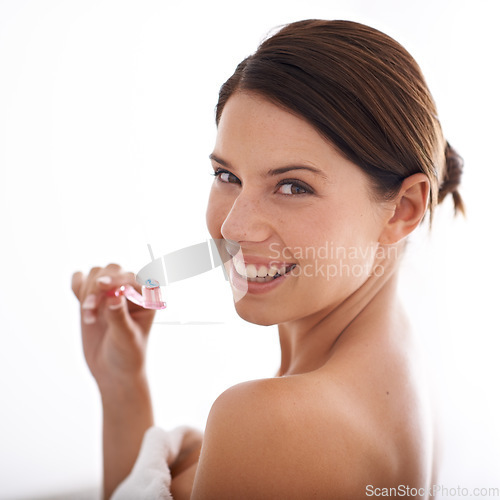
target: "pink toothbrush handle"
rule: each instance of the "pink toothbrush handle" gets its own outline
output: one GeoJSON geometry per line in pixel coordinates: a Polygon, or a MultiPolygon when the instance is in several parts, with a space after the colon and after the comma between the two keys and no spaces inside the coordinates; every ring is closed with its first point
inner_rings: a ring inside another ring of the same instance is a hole
{"type": "Polygon", "coordinates": [[[138,293],[131,285],[123,285],[116,289],[108,292],[108,295],[118,296],[123,295],[130,301],[135,304],[147,309],[153,309],[158,310],[166,308],[166,303],[161,300],[161,295],[159,286],[157,287],[151,287],[143,286],[142,288],[143,294],[138,293]]]}

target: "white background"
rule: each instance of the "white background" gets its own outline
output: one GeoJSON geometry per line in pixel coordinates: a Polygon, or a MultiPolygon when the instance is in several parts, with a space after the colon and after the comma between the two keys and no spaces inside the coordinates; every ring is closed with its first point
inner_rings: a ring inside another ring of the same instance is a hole
{"type": "MultiPolygon", "coordinates": [[[[500,487],[499,321],[498,196],[499,183],[498,18],[497,1],[422,0],[418,1],[214,1],[200,2],[76,0],[58,1],[0,0],[0,260],[2,267],[0,295],[0,499],[69,496],[69,491],[98,490],[100,479],[100,404],[97,390],[84,361],[80,344],[78,305],[70,290],[71,272],[114,261],[135,272],[149,262],[148,242],[157,256],[207,239],[204,214],[211,179],[208,158],[215,136],[214,109],[219,88],[241,59],[255,50],[260,40],[276,25],[305,18],[350,19],[372,25],[399,40],[420,63],[438,106],[445,134],[466,160],[463,194],[468,206],[468,220],[453,219],[451,204],[441,206],[431,235],[425,229],[413,238],[402,272],[401,293],[427,350],[441,404],[446,448],[440,483],[447,487],[500,487]]],[[[213,400],[226,388],[242,380],[273,375],[280,361],[275,327],[262,328],[242,322],[233,311],[230,294],[220,272],[214,271],[166,288],[168,310],[159,314],[150,339],[149,370],[158,424],[168,429],[183,422],[202,428],[213,400]]]]}

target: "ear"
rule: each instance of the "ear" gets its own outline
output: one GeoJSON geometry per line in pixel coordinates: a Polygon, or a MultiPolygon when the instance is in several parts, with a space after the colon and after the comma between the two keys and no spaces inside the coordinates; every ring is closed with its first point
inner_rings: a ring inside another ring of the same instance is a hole
{"type": "Polygon", "coordinates": [[[413,231],[419,224],[426,212],[428,199],[430,188],[430,183],[428,177],[422,173],[417,173],[406,178],[403,182],[396,198],[389,203],[390,209],[390,216],[385,225],[380,235],[379,240],[380,244],[393,244],[398,242],[403,239],[413,231]]]}

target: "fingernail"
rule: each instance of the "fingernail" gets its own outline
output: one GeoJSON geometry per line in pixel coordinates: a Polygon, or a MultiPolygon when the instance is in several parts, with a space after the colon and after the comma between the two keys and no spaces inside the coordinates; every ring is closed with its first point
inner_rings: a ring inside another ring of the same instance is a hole
{"type": "Polygon", "coordinates": [[[84,310],[83,313],[83,322],[86,324],[91,324],[95,323],[96,319],[95,315],[90,311],[88,310],[84,310]]]}
{"type": "Polygon", "coordinates": [[[86,298],[82,305],[82,309],[95,309],[96,305],[96,295],[94,294],[89,294],[86,298]]]}
{"type": "Polygon", "coordinates": [[[112,280],[110,276],[102,276],[96,279],[98,280],[95,280],[99,283],[106,284],[106,285],[111,283],[112,280]]]}

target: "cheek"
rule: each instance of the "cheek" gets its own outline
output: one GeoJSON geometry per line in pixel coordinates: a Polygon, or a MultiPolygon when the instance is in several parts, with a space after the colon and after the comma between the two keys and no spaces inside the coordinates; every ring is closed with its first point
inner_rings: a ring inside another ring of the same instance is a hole
{"type": "Polygon", "coordinates": [[[371,246],[377,239],[378,222],[373,214],[374,207],[363,197],[357,196],[352,192],[352,196],[344,200],[338,199],[321,207],[314,216],[310,218],[311,222],[308,226],[303,228],[310,240],[323,245],[327,242],[342,247],[360,247],[371,246]]]}
{"type": "Polygon", "coordinates": [[[298,217],[286,220],[284,227],[288,229],[281,234],[287,237],[286,243],[292,247],[307,248],[315,248],[333,244],[344,245],[350,242],[354,233],[351,229],[351,225],[343,212],[342,208],[331,204],[319,204],[311,210],[307,210],[298,217]]]}
{"type": "Polygon", "coordinates": [[[360,285],[370,274],[378,245],[376,241],[372,218],[367,211],[354,208],[348,209],[339,205],[326,206],[322,210],[309,217],[309,224],[303,224],[296,226],[294,232],[289,231],[286,244],[293,249],[293,253],[301,267],[300,271],[305,277],[314,279],[314,286],[321,295],[325,286],[332,293],[337,293],[338,289],[333,285],[342,283],[342,289],[350,293],[360,285]]]}

